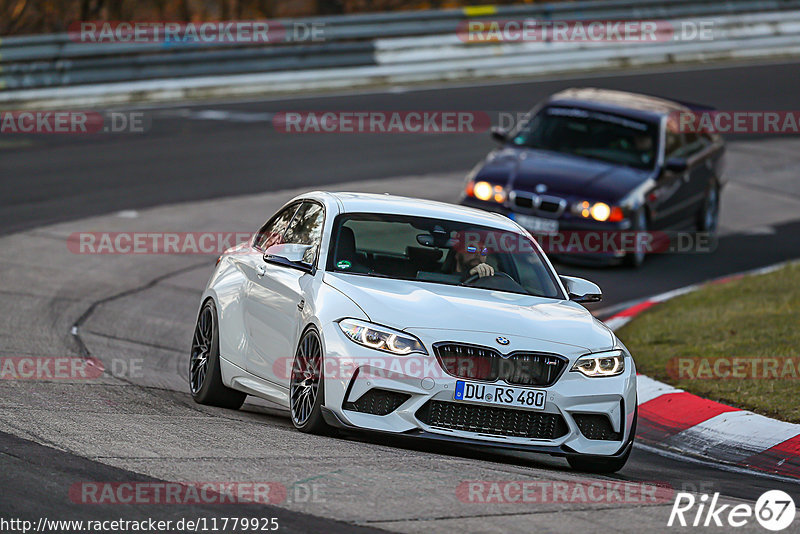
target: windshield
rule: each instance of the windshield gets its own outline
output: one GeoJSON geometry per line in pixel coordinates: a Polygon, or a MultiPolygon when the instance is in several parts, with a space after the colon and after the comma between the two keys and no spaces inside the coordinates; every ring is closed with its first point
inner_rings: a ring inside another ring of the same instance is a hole
{"type": "Polygon", "coordinates": [[[552,298],[563,298],[554,276],[533,242],[525,235],[499,229],[439,219],[370,213],[341,215],[335,220],[327,270],[332,272],[452,285],[459,285],[552,298]]]}
{"type": "Polygon", "coordinates": [[[614,115],[575,108],[549,107],[539,112],[512,137],[511,144],[579,156],[642,169],[653,169],[656,160],[657,138],[658,126],[614,115]]]}

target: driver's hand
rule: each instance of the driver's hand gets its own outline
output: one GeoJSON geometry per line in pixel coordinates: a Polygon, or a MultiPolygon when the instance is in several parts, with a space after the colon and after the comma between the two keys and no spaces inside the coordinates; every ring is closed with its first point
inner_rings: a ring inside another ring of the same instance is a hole
{"type": "Polygon", "coordinates": [[[490,265],[485,263],[481,263],[469,270],[469,275],[473,276],[477,275],[481,278],[494,276],[494,268],[490,265]]]}

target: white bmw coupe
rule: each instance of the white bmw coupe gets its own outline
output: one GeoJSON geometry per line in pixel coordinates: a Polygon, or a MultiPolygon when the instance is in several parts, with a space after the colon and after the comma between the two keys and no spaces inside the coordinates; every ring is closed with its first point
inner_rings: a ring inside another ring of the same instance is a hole
{"type": "Polygon", "coordinates": [[[601,300],[600,288],[586,280],[558,275],[532,236],[508,217],[449,204],[384,195],[314,192],[292,199],[248,241],[222,254],[203,294],[191,350],[189,379],[192,396],[199,403],[238,409],[250,394],[288,407],[293,424],[303,432],[324,433],[334,428],[356,429],[564,456],[575,469],[607,473],[621,469],[631,452],[637,419],[636,372],[632,356],[609,328],[593,317],[580,303],[601,300]]]}

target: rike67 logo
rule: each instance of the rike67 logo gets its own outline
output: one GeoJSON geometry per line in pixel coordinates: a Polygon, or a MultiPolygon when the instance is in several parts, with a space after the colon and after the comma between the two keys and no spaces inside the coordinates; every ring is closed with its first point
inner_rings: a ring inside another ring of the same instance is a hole
{"type": "Polygon", "coordinates": [[[795,503],[791,496],[780,490],[770,490],[761,495],[754,506],[745,503],[735,505],[718,503],[720,493],[715,493],[710,499],[707,494],[703,494],[698,497],[690,493],[681,492],[677,494],[667,525],[671,526],[714,527],[728,527],[736,528],[746,526],[753,518],[764,528],[771,531],[781,531],[787,528],[793,523],[796,512],[795,503]]]}

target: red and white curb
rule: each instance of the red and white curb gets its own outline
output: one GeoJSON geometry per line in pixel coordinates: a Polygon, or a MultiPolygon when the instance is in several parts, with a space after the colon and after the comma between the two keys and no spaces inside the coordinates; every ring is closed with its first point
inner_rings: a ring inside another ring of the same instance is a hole
{"type": "MultiPolygon", "coordinates": [[[[650,444],[710,460],[794,478],[800,478],[800,425],[780,421],[699,397],[642,375],[638,375],[638,389],[639,413],[637,439],[650,444]]],[[[726,283],[746,276],[769,273],[793,262],[779,264],[722,278],[657,295],[632,305],[604,321],[613,330],[617,330],[636,316],[655,305],[680,295],[694,291],[709,284],[726,283]]]]}

